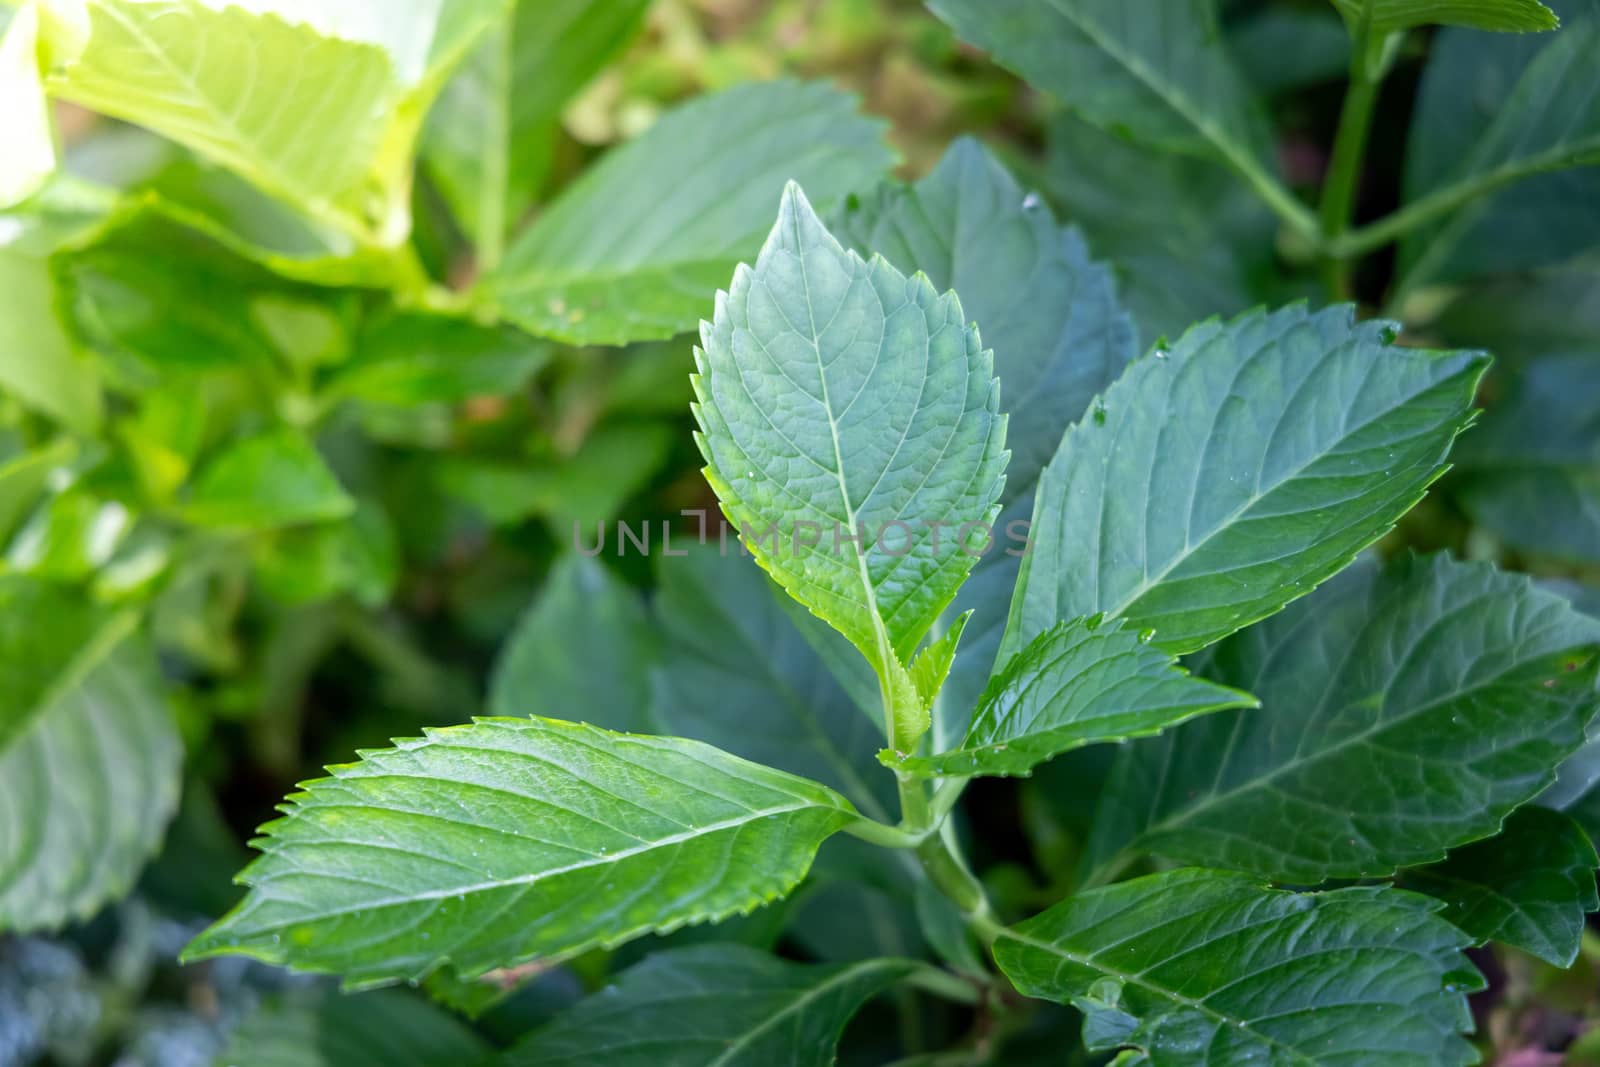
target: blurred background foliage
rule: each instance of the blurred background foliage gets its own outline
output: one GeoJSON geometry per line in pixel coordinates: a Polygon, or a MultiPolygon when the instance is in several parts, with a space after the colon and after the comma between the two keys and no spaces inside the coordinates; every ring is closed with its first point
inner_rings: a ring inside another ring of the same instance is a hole
{"type": "MultiPolygon", "coordinates": [[[[915,0],[607,0],[583,15],[595,68],[568,71],[576,95],[540,105],[538,78],[575,37],[517,33],[539,5],[523,0],[506,46],[519,101],[505,202],[474,200],[482,160],[459,137],[482,105],[477,56],[449,83],[422,136],[410,255],[398,263],[339,246],[240,179],[151,132],[57,103],[65,175],[0,220],[0,556],[5,574],[32,577],[102,618],[141,612],[183,744],[181,799],[159,855],[123,902],[82,915],[60,935],[0,935],[0,1063],[203,1065],[234,1040],[259,1063],[404,1063],[408,1048],[469,1059],[545,1017],[645,948],[637,944],[545,974],[507,975],[498,988],[432,989],[439,1000],[489,1009],[472,1028],[408,990],[364,995],[359,1011],[320,983],[235,959],[180,970],[171,962],[187,937],[231,902],[246,840],[293,784],[360,749],[486,711],[565,713],[488,695],[491,676],[538,677],[551,693],[614,685],[616,702],[644,699],[579,658],[587,645],[656,638],[621,619],[545,655],[501,646],[517,628],[571,626],[562,603],[594,595],[579,567],[550,572],[580,529],[606,519],[695,527],[680,511],[713,506],[691,437],[688,338],[604,348],[539,339],[450,302],[502,256],[506,239],[615,146],[647,130],[672,106],[710,91],[786,75],[830,80],[861,95],[863,110],[886,120],[902,178],[926,174],[958,135],[975,134],[1111,264],[1145,346],[1202,318],[1295,299],[1330,300],[1325,272],[1228,171],[1200,157],[1164,154],[1087,123],[964,44],[915,0]],[[398,302],[390,293],[423,273],[429,298],[398,302]]],[[[1600,554],[1600,184],[1595,167],[1539,178],[1465,225],[1444,265],[1400,286],[1418,252],[1403,246],[1362,259],[1339,287],[1408,323],[1407,342],[1489,347],[1499,358],[1480,428],[1462,443],[1457,470],[1394,535],[1390,546],[1444,547],[1550,577],[1593,607],[1600,554]],[[1558,227],[1532,216],[1565,207],[1558,227]]],[[[1425,158],[1449,158],[1451,147],[1408,144],[1417,114],[1442,138],[1482,127],[1539,42],[1459,29],[1411,33],[1384,88],[1358,193],[1357,219],[1377,218],[1406,200],[1425,158]]],[[[1310,198],[1327,168],[1351,46],[1334,8],[1319,0],[1237,0],[1224,7],[1226,41],[1274,114],[1277,156],[1288,185],[1310,198]]],[[[1104,767],[1092,754],[1072,754],[1025,781],[975,781],[970,832],[997,899],[1018,910],[1045,906],[1070,879],[1089,813],[1077,801],[1104,767]]],[[[1480,961],[1495,980],[1477,1004],[1487,1059],[1511,1067],[1600,1062],[1600,940],[1590,935],[1577,968],[1565,974],[1511,952],[1480,961]]],[[[826,960],[885,944],[916,954],[939,923],[900,906],[894,870],[864,881],[843,848],[825,855],[814,890],[716,932],[826,960]]],[[[1075,1028],[1067,1010],[1040,1005],[1013,1015],[995,1063],[1057,1063],[1075,1028]]],[[[971,1020],[924,1017],[891,1002],[865,1012],[844,1044],[846,1062],[883,1062],[873,1034],[950,1038],[971,1020]]],[[[59,603],[3,602],[6,650],[87,640],[59,603]]],[[[649,561],[635,552],[607,560],[609,580],[649,589],[649,561]]],[[[691,175],[659,173],[660,194],[691,175]]]]}

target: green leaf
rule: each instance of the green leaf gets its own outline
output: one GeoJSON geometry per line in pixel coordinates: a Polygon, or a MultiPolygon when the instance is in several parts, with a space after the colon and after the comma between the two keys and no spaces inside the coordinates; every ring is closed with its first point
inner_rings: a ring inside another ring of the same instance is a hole
{"type": "Polygon", "coordinates": [[[54,289],[46,257],[66,235],[54,220],[30,214],[0,216],[0,389],[79,434],[91,436],[97,432],[103,412],[98,369],[78,352],[56,312],[54,289]]]}
{"type": "Polygon", "coordinates": [[[397,582],[400,563],[395,533],[387,515],[371,500],[361,500],[348,519],[278,530],[254,544],[253,572],[263,591],[286,605],[328,600],[345,592],[368,607],[380,607],[388,601],[397,582]]]}
{"type": "Polygon", "coordinates": [[[994,54],[994,58],[1039,88],[1054,93],[1087,122],[1119,135],[1170,151],[1207,156],[1228,164],[1277,210],[1303,228],[1310,226],[1309,212],[1281,185],[1274,173],[1270,128],[1264,111],[1229,56],[1211,0],[1187,0],[1167,5],[1158,20],[1117,0],[930,0],[929,7],[965,40],[994,54]]]}
{"type": "Polygon", "coordinates": [[[1479,429],[1464,440],[1460,456],[1461,473],[1455,483],[1457,496],[1471,517],[1507,543],[1522,550],[1582,562],[1600,562],[1600,415],[1591,399],[1600,393],[1600,352],[1535,360],[1521,368],[1508,394],[1500,398],[1479,429]]]}
{"type": "Polygon", "coordinates": [[[651,677],[651,717],[658,731],[699,739],[747,759],[820,781],[842,792],[867,815],[888,822],[894,784],[874,764],[874,754],[883,744],[882,726],[873,718],[879,707],[876,684],[868,678],[872,702],[864,712],[833,676],[827,664],[840,660],[862,663],[845,641],[812,615],[785,612],[781,593],[754,563],[731,547],[726,556],[709,546],[689,549],[687,557],[657,556],[658,595],[654,605],[655,626],[662,639],[661,655],[651,677]]]}
{"type": "Polygon", "coordinates": [[[1099,625],[1088,619],[1061,623],[1044,632],[994,675],[978,704],[964,738],[955,749],[929,757],[891,762],[896,768],[928,775],[1021,775],[1054,756],[1080,746],[1149,736],[1199,715],[1226,709],[1257,707],[1259,702],[1246,693],[1189,676],[1170,656],[1153,647],[1123,623],[1099,625]]]}
{"type": "Polygon", "coordinates": [[[1479,354],[1426,351],[1393,346],[1394,324],[1356,321],[1349,305],[1313,312],[1297,306],[1196,325],[1174,345],[1138,360],[1066,437],[1041,479],[1031,531],[1034,548],[1024,562],[1001,655],[1009,657],[1058,620],[1104,613],[1137,629],[1153,628],[1157,646],[1175,653],[1194,651],[1276,611],[1345,566],[1362,549],[1386,533],[1442,472],[1452,439],[1469,421],[1472,395],[1488,360],[1479,354]]]}
{"type": "Polygon", "coordinates": [[[510,328],[482,326],[469,320],[412,312],[387,313],[366,324],[356,340],[354,358],[339,368],[325,387],[325,396],[391,406],[460,403],[478,396],[510,395],[519,392],[548,360],[550,347],[510,328]]]}
{"type": "MultiPolygon", "coordinates": [[[[797,186],[788,186],[775,226],[753,269],[740,266],[728,294],[718,295],[716,321],[703,327],[695,384],[706,476],[758,562],[797,600],[839,630],[867,657],[886,686],[904,677],[904,663],[953,597],[988,539],[980,526],[996,517],[1007,454],[991,360],[953,293],[939,297],[924,275],[907,279],[880,257],[869,262],[843,249],[824,228],[797,186]],[[869,542],[863,546],[840,538],[853,532],[869,542]],[[937,522],[954,531],[939,544],[937,522]]],[[[926,725],[924,720],[897,723],[891,746],[907,752],[926,725]]]]}
{"type": "Polygon", "coordinates": [[[1083,1036],[1091,1051],[1133,1047],[1144,1053],[1128,1062],[1158,1067],[1231,1067],[1246,1063],[1298,1064],[1381,1063],[1388,1067],[1439,1067],[1476,1063],[1476,1051],[1459,1035],[1473,1029],[1464,994],[1482,989],[1484,982],[1461,952],[1469,940],[1437,914],[1441,905],[1423,896],[1380,887],[1351,888],[1313,895],[1271,890],[1245,876],[1187,868],[1081,894],[999,935],[993,950],[1001,968],[1023,994],[1072,1004],[1085,1013],[1083,1036]]]}
{"type": "Polygon", "coordinates": [[[77,453],[77,448],[69,438],[61,438],[51,443],[22,454],[8,457],[0,465],[0,546],[8,541],[18,526],[43,496],[53,474],[67,466],[77,453]]]}
{"type": "Polygon", "coordinates": [[[349,343],[341,334],[352,312],[349,299],[331,295],[327,290],[286,281],[265,267],[246,258],[154,200],[138,198],[113,211],[100,226],[59,251],[50,262],[61,303],[81,340],[106,356],[126,380],[138,386],[177,382],[192,390],[195,376],[230,372],[249,377],[262,392],[268,390],[293,358],[274,322],[288,313],[321,320],[330,345],[341,349],[349,343]],[[152,257],[160,257],[161,269],[151,269],[152,257]]]}
{"type": "Polygon", "coordinates": [[[0,209],[21,202],[39,190],[56,170],[57,158],[53,125],[38,58],[39,14],[36,4],[27,3],[14,13],[8,23],[0,24],[0,95],[8,102],[0,118],[0,142],[7,146],[0,166],[0,209]]]}
{"type": "Polygon", "coordinates": [[[882,142],[882,123],[856,115],[854,99],[822,83],[776,82],[743,85],[691,102],[669,113],[643,135],[608,154],[567,189],[511,247],[499,271],[484,282],[509,319],[533,333],[576,344],[613,344],[670,337],[690,330],[711,309],[708,295],[724,282],[739,261],[755,253],[768,226],[772,201],[787,178],[805,183],[821,203],[872,183],[889,167],[893,158],[882,142]],[[671,195],[662,197],[660,181],[671,175],[671,195]]]}
{"type": "Polygon", "coordinates": [[[1531,32],[1555,29],[1559,23],[1555,13],[1538,0],[1332,0],[1333,4],[1352,26],[1368,19],[1369,33],[1377,36],[1425,25],[1445,25],[1504,32],[1531,32]]]}
{"type": "Polygon", "coordinates": [[[314,999],[297,990],[256,1010],[235,1030],[217,1063],[232,1067],[442,1067],[479,1063],[491,1052],[489,1045],[466,1025],[414,994],[384,989],[350,997],[328,989],[314,999]]]}
{"type": "Polygon", "coordinates": [[[1091,399],[1113,382],[1136,352],[1132,323],[1118,305],[1109,269],[1091,260],[1078,232],[1058,225],[1037,194],[1027,194],[997,160],[974,140],[960,138],[931,173],[912,186],[883,185],[867,200],[850,199],[835,214],[834,232],[864,256],[876,252],[905,272],[924,271],[938,291],[955,290],[994,354],[995,375],[1003,382],[1002,404],[1008,414],[1007,443],[1011,451],[1003,503],[1028,495],[1066,427],[1087,409],[1091,399]]]}
{"type": "Polygon", "coordinates": [[[0,709],[0,931],[51,929],[88,918],[126,892],[158,845],[177,804],[182,750],[153,657],[131,633],[135,620],[129,616],[104,617],[61,590],[18,576],[0,577],[0,677],[6,698],[0,709]]]}
{"type": "Polygon", "coordinates": [[[1139,851],[1247,871],[1293,884],[1316,884],[1327,878],[1383,877],[1395,869],[1442,859],[1447,849],[1492,834],[1507,814],[1549,785],[1557,764],[1580,745],[1600,700],[1594,690],[1600,625],[1575,613],[1563,599],[1486,565],[1456,563],[1443,556],[1401,560],[1386,571],[1361,564],[1275,618],[1246,631],[1217,649],[1202,670],[1207,677],[1257,693],[1263,710],[1199,720],[1121,752],[1098,813],[1089,860],[1103,873],[1139,851]]]}
{"type": "Polygon", "coordinates": [[[1576,958],[1587,912],[1600,911],[1600,898],[1596,891],[1596,871],[1600,860],[1584,831],[1568,816],[1539,807],[1525,807],[1511,814],[1499,836],[1453,851],[1442,864],[1405,873],[1406,885],[1446,901],[1449,921],[1482,943],[1493,941],[1521,948],[1560,968],[1570,967],[1576,958]]]}
{"type": "Polygon", "coordinates": [[[296,431],[278,430],[236,441],[211,459],[199,473],[181,510],[184,520],[194,525],[227,529],[250,530],[342,519],[353,513],[355,504],[321,458],[314,446],[296,431]]]}
{"type": "Polygon", "coordinates": [[[410,229],[408,200],[411,153],[424,112],[447,72],[504,8],[498,0],[446,0],[399,14],[374,3],[321,4],[297,0],[256,0],[244,6],[215,7],[198,0],[93,0],[85,5],[85,25],[60,24],[47,37],[55,72],[47,85],[52,93],[106,114],[148,127],[233,170],[322,223],[369,244],[392,246],[410,229]]]}
{"type": "Polygon", "coordinates": [[[658,656],[659,639],[646,614],[639,594],[596,560],[571,553],[556,562],[539,593],[499,652],[490,683],[489,706],[494,715],[514,715],[543,712],[608,728],[641,732],[651,730],[649,668],[658,656]]]}
{"type": "Polygon", "coordinates": [[[778,1062],[795,1067],[831,1067],[841,1030],[865,1001],[913,973],[919,965],[909,960],[875,959],[837,966],[793,964],[740,945],[707,945],[658,953],[624,973],[618,980],[513,1047],[496,1063],[504,1067],[586,1065],[602,1061],[614,1067],[763,1067],[778,1062]]]}
{"type": "Polygon", "coordinates": [[[1482,273],[1499,273],[1562,261],[1600,240],[1600,231],[1588,210],[1600,185],[1600,92],[1592,58],[1600,48],[1600,17],[1590,16],[1575,21],[1530,55],[1531,41],[1494,58],[1485,54],[1485,44],[1459,32],[1443,38],[1421,90],[1404,186],[1410,205],[1442,202],[1454,207],[1437,224],[1418,229],[1402,243],[1399,262],[1402,296],[1425,282],[1447,282],[1482,273]],[[1498,196],[1488,195],[1517,182],[1498,196]]]}
{"type": "Polygon", "coordinates": [[[847,801],[822,786],[741,760],[698,742],[614,733],[551,719],[483,719],[363,753],[362,762],[339,766],[290,797],[285,817],[263,827],[260,856],[239,876],[252,890],[240,905],[188,946],[187,960],[234,952],[308,971],[341,973],[350,988],[422,978],[447,961],[466,979],[535,959],[560,960],[599,945],[614,945],[644,934],[743,913],[789,892],[804,875],[821,841],[856,818],[847,801]]]}
{"type": "Polygon", "coordinates": [[[925,706],[931,706],[939,695],[947,679],[954,661],[962,632],[972,613],[966,612],[956,617],[950,628],[935,640],[923,647],[914,658],[908,668],[908,673],[921,703],[925,706]]]}
{"type": "Polygon", "coordinates": [[[505,234],[530,207],[546,172],[561,112],[565,103],[630,41],[643,22],[649,0],[615,0],[598,4],[588,0],[544,0],[516,4],[508,18],[494,30],[445,87],[429,116],[423,140],[423,158],[456,218],[474,239],[480,264],[492,267],[505,234]]]}
{"type": "MultiPolygon", "coordinates": [[[[659,421],[606,422],[592,431],[573,455],[511,461],[466,457],[442,459],[437,468],[441,491],[469,503],[495,525],[514,525],[534,516],[547,518],[560,541],[587,548],[605,538],[604,527],[631,496],[640,490],[665,462],[679,431],[659,421]]],[[[651,532],[660,533],[660,525],[629,528],[647,541],[651,532]]],[[[618,541],[612,542],[619,554],[624,551],[618,541]]]]}

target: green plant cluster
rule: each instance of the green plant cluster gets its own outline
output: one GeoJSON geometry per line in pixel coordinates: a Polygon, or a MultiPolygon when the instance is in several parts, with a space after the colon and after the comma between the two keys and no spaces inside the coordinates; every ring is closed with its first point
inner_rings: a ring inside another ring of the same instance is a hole
{"type": "Polygon", "coordinates": [[[0,16],[0,732],[0,1062],[94,1063],[135,1019],[121,1063],[534,1064],[997,1063],[1451,1065],[1483,1059],[1469,998],[1486,990],[1483,948],[1560,970],[1589,955],[1600,807],[1600,223],[1600,7],[1587,0],[1346,0],[1216,7],[1211,0],[959,0],[805,9],[847,41],[910,51],[944,77],[1015,88],[1015,136],[954,139],[925,173],[901,181],[889,125],[825,78],[742,79],[671,105],[600,153],[574,136],[617,67],[680,48],[700,16],[680,0],[440,0],[418,6],[273,0],[28,0],[0,16]],[[291,792],[243,860],[229,820],[254,819],[318,754],[350,755],[291,792]],[[1309,133],[1320,93],[1343,84],[1326,142],[1309,133]],[[177,985],[190,1010],[144,1005],[177,985]]]}

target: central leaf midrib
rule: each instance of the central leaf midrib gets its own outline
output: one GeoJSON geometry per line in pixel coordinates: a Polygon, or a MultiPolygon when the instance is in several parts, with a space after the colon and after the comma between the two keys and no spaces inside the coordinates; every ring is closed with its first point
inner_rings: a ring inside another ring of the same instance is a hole
{"type": "MultiPolygon", "coordinates": [[[[260,925],[256,932],[277,930],[308,921],[320,921],[360,912],[405,906],[524,885],[533,885],[547,879],[572,872],[616,863],[657,849],[690,842],[768,818],[823,806],[813,803],[801,803],[765,809],[755,809],[735,817],[643,842],[639,845],[589,857],[573,863],[514,877],[483,882],[472,885],[428,890],[410,894],[362,902],[352,906],[316,911],[311,914],[260,925]]],[[[285,846],[294,846],[298,841],[287,840],[285,846]]],[[[291,871],[290,878],[303,872],[291,871]]]]}

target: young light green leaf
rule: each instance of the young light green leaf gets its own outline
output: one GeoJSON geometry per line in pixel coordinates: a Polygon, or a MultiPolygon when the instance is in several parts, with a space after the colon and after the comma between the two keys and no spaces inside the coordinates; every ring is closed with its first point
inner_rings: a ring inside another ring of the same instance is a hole
{"type": "Polygon", "coordinates": [[[1455,435],[1470,421],[1472,396],[1488,360],[1480,354],[1399,348],[1391,344],[1396,326],[1380,321],[1357,322],[1349,305],[1317,311],[1299,305],[1196,325],[1174,345],[1138,360],[1065,437],[1041,479],[1030,533],[1034,548],[1024,561],[1001,654],[1008,659],[1057,620],[1101,614],[1154,630],[1156,645],[1176,654],[1196,650],[1282,608],[1346,565],[1356,553],[1386,533],[1445,469],[1445,456],[1455,435]]]}
{"type": "Polygon", "coordinates": [[[1600,394],[1600,352],[1538,359],[1518,369],[1507,394],[1499,398],[1480,429],[1465,439],[1459,462],[1463,469],[1455,483],[1456,495],[1472,518],[1509,544],[1526,551],[1582,562],[1600,562],[1600,413],[1590,399],[1600,394]]]}
{"type": "Polygon", "coordinates": [[[0,140],[7,148],[0,160],[0,209],[25,200],[43,186],[56,169],[57,161],[53,122],[44,89],[38,56],[39,14],[36,3],[29,2],[12,14],[8,23],[0,20],[0,97],[8,102],[0,117],[0,140]]]}
{"type": "Polygon", "coordinates": [[[50,40],[52,51],[64,60],[49,84],[52,93],[89,108],[153,129],[236,171],[265,189],[344,231],[362,233],[385,228],[386,219],[367,217],[374,197],[388,210],[399,210],[376,173],[399,96],[390,59],[382,47],[329,37],[272,13],[252,13],[238,7],[214,8],[199,0],[95,0],[87,5],[87,34],[76,51],[67,40],[50,40]]]}
{"type": "Polygon", "coordinates": [[[1530,57],[1531,41],[1489,60],[1483,43],[1457,33],[1445,38],[1422,87],[1406,176],[1407,211],[1439,210],[1442,221],[1419,228],[1400,246],[1401,296],[1426,283],[1450,282],[1476,274],[1516,270],[1564,260],[1594,243],[1600,233],[1586,209],[1600,188],[1592,165],[1600,162],[1600,74],[1591,60],[1600,48],[1600,17],[1589,15],[1554,35],[1530,57]],[[1494,87],[1493,99],[1484,106],[1484,86],[1494,87]],[[1464,139],[1481,129],[1475,142],[1464,139]]]}
{"type": "Polygon", "coordinates": [[[560,960],[594,947],[746,912],[789,892],[805,874],[821,841],[857,817],[845,799],[820,785],[727,755],[700,742],[616,733],[558,720],[496,718],[427,732],[426,737],[363,753],[362,762],[337,767],[289,798],[285,817],[263,826],[260,856],[239,876],[252,890],[241,904],[188,946],[187,960],[235,952],[304,970],[341,974],[350,988],[421,979],[448,961],[464,979],[536,959],[560,960]]]}
{"type": "Polygon", "coordinates": [[[1004,167],[975,140],[959,138],[932,172],[912,186],[883,184],[871,198],[847,200],[834,214],[834,233],[864,256],[878,253],[904,272],[925,271],[937,290],[956,290],[968,315],[981,326],[984,342],[994,353],[994,373],[1004,384],[1002,402],[1008,413],[1007,444],[1012,452],[1002,502],[1026,497],[1069,424],[1087,410],[1090,400],[1113,382],[1136,353],[1132,322],[1118,305],[1110,269],[1092,260],[1078,231],[1058,225],[1038,194],[1027,194],[1004,167]]]}
{"type": "Polygon", "coordinates": [[[1587,912],[1600,911],[1600,897],[1596,891],[1596,871],[1600,860],[1584,831],[1569,817],[1542,807],[1529,806],[1512,813],[1498,836],[1456,850],[1441,864],[1405,873],[1405,885],[1447,902],[1444,914],[1452,924],[1472,935],[1480,944],[1493,941],[1518,947],[1560,968],[1570,967],[1576,958],[1587,912]]]}
{"type": "Polygon", "coordinates": [[[1382,1063],[1387,1067],[1443,1067],[1475,1063],[1478,1055],[1461,1034],[1473,1028],[1465,997],[1485,984],[1461,952],[1470,940],[1439,916],[1440,904],[1420,895],[1379,887],[1358,887],[1311,895],[1272,890],[1247,876],[1187,868],[1080,894],[999,935],[993,946],[997,963],[1025,995],[1072,1004],[1085,1014],[1083,1036],[1090,1050],[1141,1049],[1129,1062],[1154,1067],[1234,1067],[1243,1063],[1304,1064],[1382,1063]]]}
{"type": "Polygon", "coordinates": [[[913,659],[908,668],[908,672],[919,699],[924,706],[931,706],[938,696],[948,676],[956,655],[961,635],[973,612],[969,611],[957,616],[949,628],[939,637],[922,648],[913,659]]]}
{"type": "Polygon", "coordinates": [[[131,633],[134,621],[130,616],[103,617],[64,592],[24,577],[0,577],[0,671],[6,700],[0,708],[0,930],[47,930],[88,918],[126,891],[156,848],[177,805],[182,750],[153,657],[131,633]]]}
{"type": "Polygon", "coordinates": [[[1267,116],[1228,56],[1212,0],[1185,0],[1165,6],[1159,19],[1117,0],[930,0],[930,8],[964,39],[984,49],[1038,87],[1056,94],[1076,113],[1097,126],[1166,150],[1210,156],[1227,164],[1279,213],[1301,228],[1310,228],[1310,214],[1276,178],[1267,116]]]}
{"type": "Polygon", "coordinates": [[[1098,813],[1088,860],[1102,876],[1139,851],[1247,871],[1284,882],[1309,885],[1331,878],[1382,877],[1401,867],[1442,859],[1447,849],[1495,833],[1505,816],[1551,783],[1555,766],[1583,742],[1585,727],[1600,704],[1594,688],[1600,625],[1575,613],[1563,599],[1484,564],[1461,564],[1442,556],[1400,560],[1388,570],[1359,565],[1273,619],[1247,630],[1216,650],[1201,670],[1207,677],[1257,693],[1263,710],[1199,720],[1121,752],[1098,813]]]}
{"type": "Polygon", "coordinates": [[[643,135],[612,152],[568,188],[511,247],[498,273],[485,280],[487,290],[510,319],[532,333],[576,344],[614,344],[669,337],[691,330],[708,309],[706,295],[724,283],[736,264],[758,250],[774,198],[786,178],[804,183],[821,203],[872,183],[891,165],[892,156],[882,141],[882,123],[856,114],[854,99],[824,84],[782,81],[739,86],[692,102],[668,114],[643,135]],[[659,181],[672,175],[672,195],[661,198],[659,181]]]}
{"type": "Polygon", "coordinates": [[[595,559],[571,553],[556,561],[539,593],[499,652],[490,682],[489,707],[493,714],[508,716],[542,712],[617,730],[651,732],[655,725],[650,714],[650,669],[659,656],[660,638],[648,618],[640,594],[595,559]]]}
{"type": "MultiPolygon", "coordinates": [[[[991,359],[952,292],[940,298],[924,275],[907,279],[880,257],[868,262],[842,248],[822,225],[797,185],[785,191],[776,224],[753,269],[740,265],[729,292],[718,296],[715,321],[703,325],[695,380],[698,441],[707,461],[706,475],[757,560],[790,594],[845,635],[872,663],[887,691],[914,692],[903,665],[956,592],[989,538],[982,528],[996,516],[1007,453],[991,359]]],[[[895,726],[893,747],[906,752],[926,727],[926,711],[895,726]]]]}
{"type": "Polygon", "coordinates": [[[1424,25],[1450,25],[1482,30],[1523,33],[1555,29],[1559,23],[1555,13],[1538,0],[1332,0],[1333,4],[1353,27],[1366,20],[1371,35],[1380,36],[1424,25]]]}
{"type": "Polygon", "coordinates": [[[461,1021],[415,994],[383,989],[350,997],[324,987],[318,995],[295,989],[256,1010],[237,1027],[217,1062],[220,1067],[448,1067],[480,1063],[492,1052],[487,1042],[461,1021]]]}
{"type": "Polygon", "coordinates": [[[1257,707],[1259,702],[1246,693],[1190,676],[1167,654],[1153,647],[1123,623],[1099,624],[1081,619],[1061,623],[1044,632],[994,675],[976,708],[964,738],[955,749],[927,757],[891,761],[892,767],[927,775],[1026,775],[1038,764],[1072,748],[1151,735],[1199,715],[1226,709],[1257,707]]]}
{"type": "Polygon", "coordinates": [[[83,436],[94,435],[100,426],[103,405],[99,376],[95,363],[81,355],[57,314],[48,257],[74,229],[45,215],[29,212],[0,217],[0,301],[0,390],[83,436]]]}
{"type": "Polygon", "coordinates": [[[662,638],[662,655],[652,670],[650,712],[657,731],[695,738],[751,760],[819,781],[840,791],[869,816],[888,822],[894,783],[874,766],[873,755],[883,744],[876,682],[871,682],[872,702],[864,711],[831,675],[827,662],[847,659],[866,669],[847,642],[819,620],[802,612],[786,613],[778,590],[755,564],[731,547],[727,556],[708,546],[690,549],[684,556],[657,556],[658,595],[653,606],[655,625],[662,638]]]}
{"type": "Polygon", "coordinates": [[[294,431],[277,429],[230,444],[202,467],[182,507],[183,519],[195,525],[227,529],[261,529],[341,519],[353,513],[355,505],[311,443],[294,431]]]}
{"type": "Polygon", "coordinates": [[[597,4],[589,0],[542,0],[536,3],[517,3],[445,87],[429,116],[423,139],[423,159],[456,218],[474,239],[480,265],[493,268],[507,232],[531,206],[548,166],[562,106],[634,36],[643,21],[649,0],[618,0],[597,4]]]}
{"type": "Polygon", "coordinates": [[[880,958],[842,965],[803,965],[786,962],[748,947],[727,944],[690,947],[658,953],[624,973],[611,985],[505,1052],[496,1067],[586,1067],[602,1060],[613,1067],[766,1067],[778,1061],[793,1067],[831,1067],[841,1030],[864,1002],[915,972],[921,965],[909,960],[880,958]]]}

